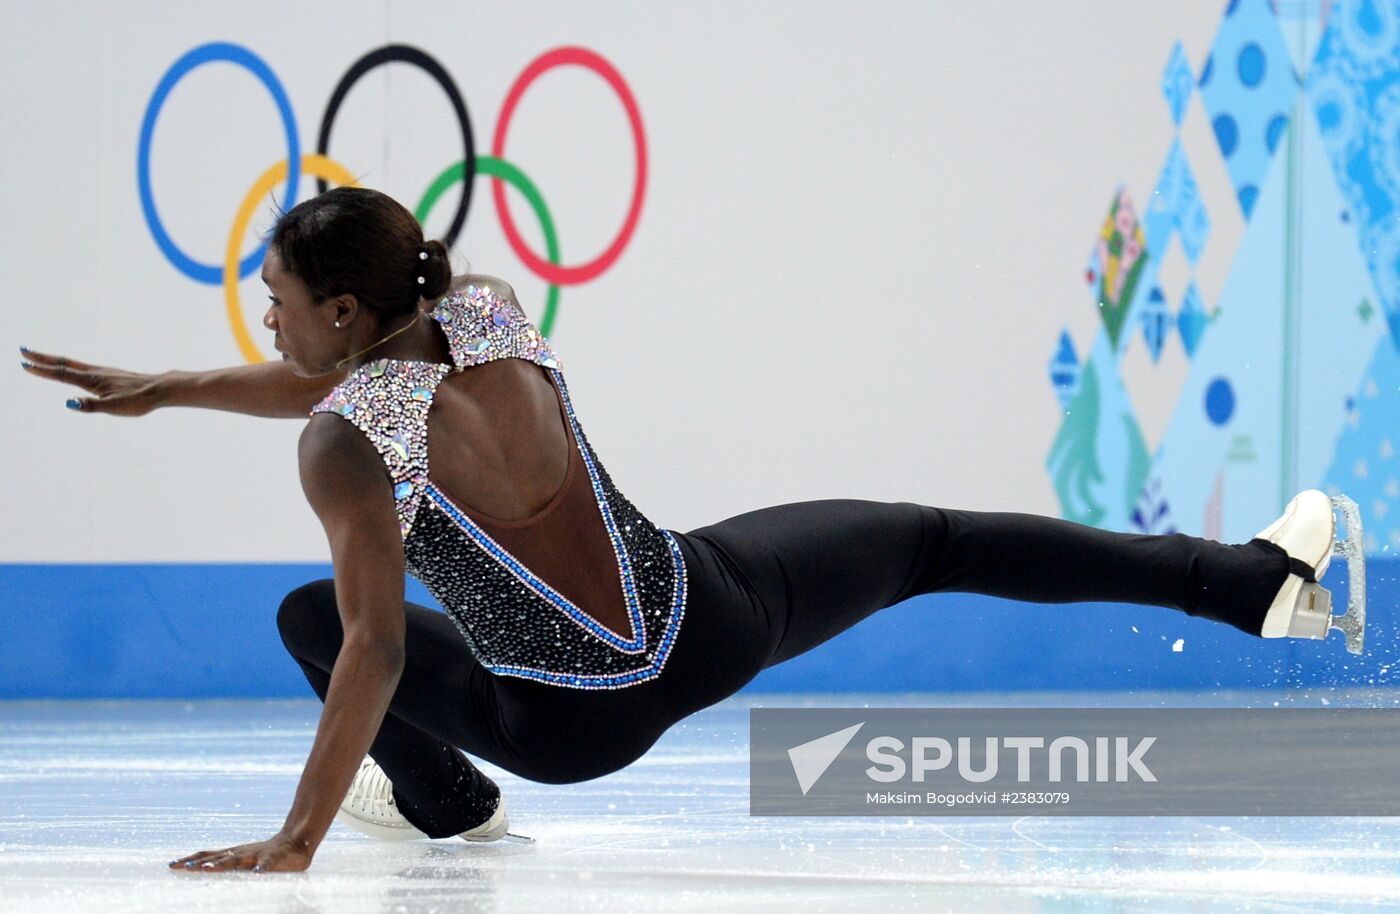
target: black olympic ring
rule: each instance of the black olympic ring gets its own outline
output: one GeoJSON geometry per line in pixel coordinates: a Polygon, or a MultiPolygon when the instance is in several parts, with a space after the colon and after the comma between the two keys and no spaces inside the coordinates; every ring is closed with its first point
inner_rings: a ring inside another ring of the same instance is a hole
{"type": "MultiPolygon", "coordinates": [[[[446,69],[430,55],[415,47],[396,44],[383,46],[364,55],[342,77],[331,96],[320,124],[317,152],[324,156],[328,155],[330,135],[336,114],[349,91],[359,79],[375,67],[392,62],[406,63],[420,68],[437,82],[448,98],[456,114],[462,134],[464,149],[463,161],[465,170],[461,200],[443,240],[448,249],[453,247],[467,217],[476,171],[476,160],[472,127],[464,99],[446,69]]],[[[318,194],[328,190],[327,182],[318,176],[317,181],[318,194]]]]}

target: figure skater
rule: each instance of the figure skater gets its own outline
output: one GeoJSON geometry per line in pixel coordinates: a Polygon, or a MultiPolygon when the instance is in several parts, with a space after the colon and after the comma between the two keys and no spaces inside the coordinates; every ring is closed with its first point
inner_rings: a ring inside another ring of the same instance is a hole
{"type": "MultiPolygon", "coordinates": [[[[1117,533],[1050,517],[849,499],[817,500],[766,507],[683,533],[658,527],[619,491],[586,437],[567,388],[561,357],[525,316],[509,284],[485,274],[453,277],[444,244],[426,240],[411,212],[381,192],[346,186],[307,200],[278,218],[260,274],[272,294],[264,320],[282,360],[213,371],[137,374],[23,349],[27,372],[86,390],[67,405],[83,412],[138,416],[162,406],[206,407],[271,417],[306,418],[297,454],[303,491],[327,534],[335,578],[305,584],[284,597],[276,617],[282,640],[325,707],[286,824],[270,839],[181,857],[172,869],[305,871],[334,819],[377,837],[496,840],[508,834],[505,797],[468,755],[534,781],[561,784],[601,777],[637,760],[674,723],[733,694],[762,670],[802,654],[879,610],[918,595],[954,591],[1043,603],[1110,601],[1157,605],[1222,622],[1256,637],[1324,637],[1331,620],[1320,584],[1336,543],[1333,502],[1319,490],[1302,491],[1255,539],[1230,545],[1191,536],[1117,533]],[[404,572],[420,580],[447,612],[405,602],[404,572]]],[[[653,428],[681,420],[665,413],[636,417],[653,428]]]]}

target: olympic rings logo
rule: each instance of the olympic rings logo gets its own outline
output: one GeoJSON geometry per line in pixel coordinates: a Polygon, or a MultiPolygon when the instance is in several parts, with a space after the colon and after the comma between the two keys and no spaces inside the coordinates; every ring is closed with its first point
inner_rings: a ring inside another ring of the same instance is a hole
{"type": "Polygon", "coordinates": [[[387,45],[369,52],[356,61],[337,84],[322,117],[315,154],[302,154],[295,114],[283,86],[267,63],[248,49],[232,43],[208,43],[188,51],[165,72],[149,100],[142,123],[137,156],[137,182],[145,221],[159,249],[174,267],[196,282],[223,287],[229,324],[244,358],[251,363],[265,360],[248,331],[241,307],[238,282],[260,268],[266,249],[266,241],[246,255],[240,253],[243,237],[258,205],[277,185],[285,185],[280,206],[284,211],[293,208],[302,174],[316,176],[321,193],[330,181],[342,185],[356,183],[350,170],[329,156],[331,133],[339,108],[357,81],[371,70],[389,63],[404,63],[423,70],[440,86],[454,109],[461,135],[463,159],[444,168],[429,184],[413,210],[417,219],[423,223],[443,195],[460,182],[461,196],[443,241],[451,250],[467,218],[478,174],[492,178],[492,199],[504,233],[513,250],[532,272],[550,285],[539,329],[544,336],[550,335],[562,286],[587,283],[613,265],[629,242],[639,220],[647,179],[647,148],[640,112],[629,88],[615,68],[599,54],[581,47],[564,45],[541,54],[516,78],[505,98],[495,130],[490,156],[477,156],[467,105],[449,71],[424,51],[407,45],[387,45]],[[222,263],[201,262],[184,251],[167,233],[156,206],[150,179],[150,150],[156,123],[164,103],[180,80],[197,67],[214,62],[230,63],[243,68],[257,78],[272,96],[281,118],[287,145],[287,158],[270,166],[254,181],[234,216],[222,263]],[[525,90],[547,71],[569,65],[585,67],[606,81],[624,105],[633,136],[636,165],[634,188],[624,224],[609,246],[592,260],[573,266],[562,265],[553,219],[537,186],[504,156],[506,133],[525,90]],[[528,200],[540,225],[546,248],[543,258],[531,250],[521,237],[507,207],[504,184],[513,185],[528,200]]]}

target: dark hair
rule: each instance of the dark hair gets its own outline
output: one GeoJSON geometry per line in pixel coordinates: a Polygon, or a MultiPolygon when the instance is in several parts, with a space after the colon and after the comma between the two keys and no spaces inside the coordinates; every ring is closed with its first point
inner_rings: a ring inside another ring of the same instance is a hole
{"type": "Polygon", "coordinates": [[[285,269],[301,278],[318,301],[341,294],[351,294],[383,319],[410,313],[419,306],[419,298],[434,299],[444,294],[451,284],[452,270],[446,247],[439,240],[425,241],[420,223],[404,206],[381,192],[362,187],[340,186],[303,202],[281,215],[269,236],[269,246],[277,251],[285,269]]]}

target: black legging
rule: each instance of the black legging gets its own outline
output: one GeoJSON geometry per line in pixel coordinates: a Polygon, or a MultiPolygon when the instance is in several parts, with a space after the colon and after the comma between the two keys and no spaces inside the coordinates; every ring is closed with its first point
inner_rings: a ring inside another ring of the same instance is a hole
{"type": "MultiPolygon", "coordinates": [[[[873,613],[916,595],[947,591],[979,593],[1038,603],[1108,601],[1165,606],[1219,620],[1258,636],[1266,609],[1289,572],[1286,552],[1260,539],[1233,546],[1183,534],[1159,535],[1119,533],[1034,514],[966,511],[902,503],[833,499],[781,505],[750,512],[677,536],[688,568],[687,608],[671,655],[659,677],[621,689],[581,690],[491,674],[474,659],[459,631],[443,612],[407,603],[406,665],[370,754],[389,776],[402,814],[431,837],[449,837],[477,824],[499,790],[460,750],[532,780],[558,784],[586,780],[618,770],[641,756],[673,723],[736,692],[762,669],[806,652],[873,613]]],[[[283,641],[323,702],[343,636],[331,580],[307,583],[285,597],[277,617],[283,641]]]]}

